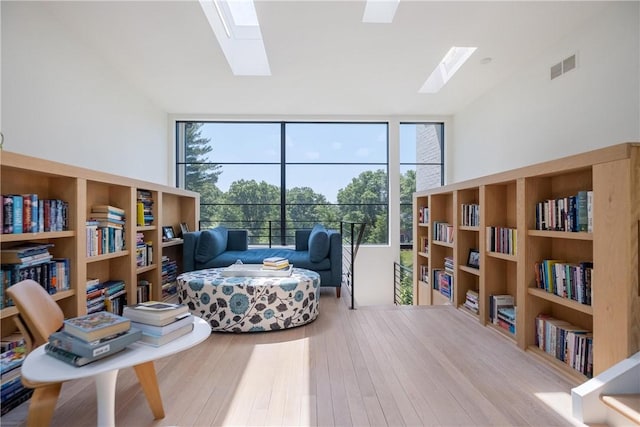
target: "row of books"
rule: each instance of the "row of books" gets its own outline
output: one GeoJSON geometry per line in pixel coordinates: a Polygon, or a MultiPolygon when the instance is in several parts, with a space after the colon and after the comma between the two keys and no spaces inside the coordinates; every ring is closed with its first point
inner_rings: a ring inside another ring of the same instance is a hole
{"type": "Polygon", "coordinates": [[[476,227],[480,225],[480,206],[477,204],[461,204],[461,220],[460,222],[462,226],[474,226],[476,227]]]}
{"type": "Polygon", "coordinates": [[[511,255],[516,255],[517,241],[517,230],[512,228],[488,226],[486,229],[486,247],[487,251],[511,255]]]}
{"type": "Polygon", "coordinates": [[[429,253],[429,249],[428,238],[425,236],[421,236],[419,240],[420,244],[418,251],[425,253],[427,256],[429,253]]]}
{"type": "Polygon", "coordinates": [[[420,270],[419,276],[421,281],[428,284],[429,282],[429,270],[428,265],[420,265],[420,270]]]}
{"type": "Polygon", "coordinates": [[[541,314],[536,317],[536,344],[542,350],[576,370],[589,378],[593,377],[593,334],[587,330],[573,325],[568,322],[556,319],[547,314],[541,314]]]}
{"type": "Polygon", "coordinates": [[[144,234],[139,231],[136,235],[136,264],[138,268],[148,266],[153,264],[153,241],[144,241],[144,234]]]}
{"type": "Polygon", "coordinates": [[[560,260],[549,260],[551,259],[535,263],[535,267],[536,287],[558,296],[576,301],[582,304],[592,305],[592,279],[593,263],[588,261],[577,263],[566,263],[560,260]]]}
{"type": "Polygon", "coordinates": [[[427,207],[420,207],[418,210],[419,219],[419,223],[422,224],[428,224],[429,222],[429,208],[427,207]]]}
{"type": "Polygon", "coordinates": [[[165,299],[177,293],[177,274],[178,270],[176,261],[165,255],[163,255],[162,260],[161,274],[162,284],[162,295],[165,299]]]}
{"type": "Polygon", "coordinates": [[[444,258],[444,268],[446,272],[452,275],[454,274],[454,263],[453,258],[452,256],[448,256],[444,258]]]}
{"type": "Polygon", "coordinates": [[[575,195],[562,198],[544,200],[536,204],[536,230],[546,230],[576,232],[593,232],[593,191],[584,191],[580,191],[575,195]]]}
{"type": "Polygon", "coordinates": [[[479,314],[479,295],[477,291],[473,290],[467,290],[465,297],[464,307],[475,314],[479,314]]]}
{"type": "Polygon", "coordinates": [[[151,300],[152,285],[149,281],[144,279],[140,279],[137,284],[136,291],[136,301],[141,302],[145,302],[151,300]]]}
{"type": "Polygon", "coordinates": [[[86,256],[95,256],[108,253],[112,253],[121,251],[125,249],[125,239],[123,227],[112,227],[114,226],[103,227],[99,226],[97,222],[93,221],[87,221],[86,226],[86,256]]]}
{"type": "Polygon", "coordinates": [[[453,301],[454,289],[454,282],[453,275],[447,272],[443,269],[434,269],[433,274],[434,278],[433,285],[433,289],[437,290],[444,296],[451,301],[453,301]]]}
{"type": "Polygon", "coordinates": [[[25,388],[22,384],[20,367],[26,355],[26,344],[23,336],[17,332],[8,336],[2,338],[0,342],[0,398],[1,416],[30,398],[33,390],[25,388]]]}
{"type": "Polygon", "coordinates": [[[117,314],[121,313],[123,304],[126,299],[126,293],[125,282],[121,280],[110,280],[102,282],[95,278],[87,279],[86,286],[86,295],[87,313],[92,313],[106,310],[117,314]]]}
{"type": "Polygon", "coordinates": [[[145,226],[152,225],[154,222],[153,207],[154,203],[151,191],[147,190],[139,189],[137,191],[136,216],[136,222],[138,226],[145,226]]]}
{"type": "Polygon", "coordinates": [[[2,228],[0,230],[4,234],[36,233],[40,232],[61,231],[68,230],[68,214],[69,206],[67,202],[57,199],[40,199],[37,194],[26,194],[18,195],[12,194],[0,196],[2,203],[2,210],[0,210],[2,228]]]}
{"type": "Polygon", "coordinates": [[[501,327],[513,334],[516,334],[516,311],[515,300],[513,296],[508,294],[489,295],[489,321],[493,324],[501,327]]]}
{"type": "Polygon", "coordinates": [[[437,241],[449,243],[453,243],[453,235],[454,231],[453,226],[448,223],[443,222],[434,221],[433,226],[433,239],[437,241]]]}

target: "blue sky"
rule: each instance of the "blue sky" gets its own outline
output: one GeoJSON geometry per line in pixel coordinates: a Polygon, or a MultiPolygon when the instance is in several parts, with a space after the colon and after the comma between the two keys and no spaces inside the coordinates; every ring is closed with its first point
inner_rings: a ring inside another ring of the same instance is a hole
{"type": "MultiPolygon", "coordinates": [[[[384,168],[387,161],[387,125],[383,123],[350,124],[346,123],[287,123],[286,128],[286,154],[288,163],[320,163],[322,166],[304,165],[291,165],[287,167],[287,187],[307,186],[325,195],[329,201],[335,202],[338,190],[344,187],[363,171],[384,168]],[[382,165],[326,165],[326,163],[382,163],[382,165]]],[[[280,123],[206,123],[202,128],[202,136],[210,139],[213,149],[209,157],[210,161],[216,163],[274,163],[276,164],[223,165],[217,186],[225,192],[232,182],[241,179],[263,181],[280,186],[280,123]]],[[[401,129],[401,162],[415,162],[415,126],[403,125],[401,129]]]]}

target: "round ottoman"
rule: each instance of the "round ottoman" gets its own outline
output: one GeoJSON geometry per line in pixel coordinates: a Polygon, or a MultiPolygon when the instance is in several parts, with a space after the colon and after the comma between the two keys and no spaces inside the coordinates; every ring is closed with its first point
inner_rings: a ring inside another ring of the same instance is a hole
{"type": "Polygon", "coordinates": [[[319,312],[320,277],[316,272],[299,268],[293,268],[290,277],[245,277],[241,276],[227,277],[222,275],[223,268],[213,268],[183,273],[177,277],[179,302],[187,305],[192,314],[202,318],[210,323],[212,331],[231,332],[247,332],[270,331],[300,326],[315,320],[319,312]]]}

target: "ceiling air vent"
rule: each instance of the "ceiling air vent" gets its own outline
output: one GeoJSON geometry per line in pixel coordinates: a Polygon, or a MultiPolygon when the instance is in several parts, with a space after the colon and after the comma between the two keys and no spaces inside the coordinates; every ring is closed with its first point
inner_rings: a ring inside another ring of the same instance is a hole
{"type": "Polygon", "coordinates": [[[550,67],[550,79],[552,80],[559,77],[563,74],[576,68],[576,54],[573,54],[560,62],[550,67]]]}

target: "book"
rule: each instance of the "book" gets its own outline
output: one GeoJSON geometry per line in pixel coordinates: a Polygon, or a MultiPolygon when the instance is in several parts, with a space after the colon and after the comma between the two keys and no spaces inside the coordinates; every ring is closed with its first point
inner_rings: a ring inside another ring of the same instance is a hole
{"type": "Polygon", "coordinates": [[[161,336],[166,335],[176,330],[192,323],[193,323],[193,317],[189,312],[189,315],[163,326],[158,326],[137,322],[131,321],[131,327],[141,330],[144,334],[156,336],[161,336]]]}
{"type": "Polygon", "coordinates": [[[193,322],[192,322],[164,335],[151,335],[143,332],[140,342],[156,347],[163,345],[191,332],[193,330],[194,326],[193,322]]]}
{"type": "MultiPolygon", "coordinates": [[[[73,366],[80,367],[112,355],[118,353],[105,353],[93,358],[80,356],[62,349],[56,347],[49,343],[45,344],[45,352],[46,354],[73,366]]],[[[120,350],[121,352],[124,348],[120,350]]]]}
{"type": "Polygon", "coordinates": [[[8,350],[0,355],[0,373],[8,372],[17,367],[21,365],[24,360],[26,356],[26,351],[25,347],[17,347],[12,349],[8,350]]]}
{"type": "Polygon", "coordinates": [[[123,310],[123,316],[133,321],[155,326],[165,326],[179,319],[190,315],[187,306],[182,304],[173,304],[155,301],[148,301],[132,306],[126,306],[123,310]]]}
{"type": "Polygon", "coordinates": [[[87,342],[98,340],[122,332],[129,330],[130,326],[130,321],[128,318],[104,311],[98,312],[74,318],[64,320],[64,324],[63,331],[69,334],[77,337],[87,342]]]}
{"type": "Polygon", "coordinates": [[[124,216],[126,214],[125,213],[124,209],[123,209],[109,205],[94,205],[91,209],[92,213],[112,213],[120,216],[124,216]]]}
{"type": "Polygon", "coordinates": [[[142,333],[140,329],[132,328],[124,332],[118,333],[112,336],[90,342],[86,342],[74,336],[61,331],[53,333],[49,338],[49,344],[59,349],[65,350],[78,356],[89,358],[95,358],[104,354],[112,354],[121,350],[130,344],[139,340],[142,333]]]}

